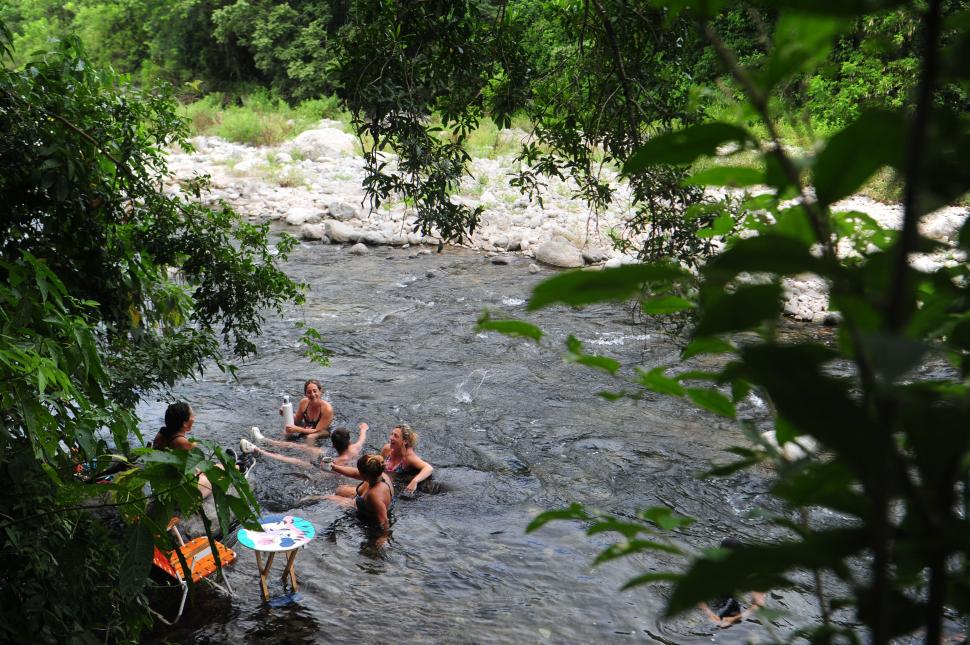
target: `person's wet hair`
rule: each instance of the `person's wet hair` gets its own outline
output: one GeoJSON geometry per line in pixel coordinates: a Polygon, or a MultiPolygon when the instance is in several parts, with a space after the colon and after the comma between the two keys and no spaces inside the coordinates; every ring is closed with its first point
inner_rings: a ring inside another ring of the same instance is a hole
{"type": "Polygon", "coordinates": [[[315,379],[307,379],[304,385],[303,391],[305,394],[309,385],[312,384],[316,385],[320,393],[323,394],[324,390],[319,380],[315,379]]]}
{"type": "Polygon", "coordinates": [[[395,426],[401,430],[404,443],[408,446],[412,448],[416,447],[420,436],[407,424],[399,424],[395,426]]]}
{"type": "Polygon", "coordinates": [[[365,478],[365,480],[372,483],[378,479],[383,472],[384,466],[384,460],[382,456],[378,454],[370,453],[361,456],[358,460],[357,465],[358,472],[365,478]]]}
{"type": "Polygon", "coordinates": [[[183,426],[191,417],[191,407],[187,402],[179,401],[169,405],[166,410],[164,417],[165,421],[165,425],[161,427],[159,432],[165,437],[169,437],[181,430],[183,426]]]}
{"type": "Polygon", "coordinates": [[[344,427],[338,427],[332,431],[330,438],[333,446],[339,455],[340,454],[347,450],[350,444],[350,433],[348,429],[344,427]]]}

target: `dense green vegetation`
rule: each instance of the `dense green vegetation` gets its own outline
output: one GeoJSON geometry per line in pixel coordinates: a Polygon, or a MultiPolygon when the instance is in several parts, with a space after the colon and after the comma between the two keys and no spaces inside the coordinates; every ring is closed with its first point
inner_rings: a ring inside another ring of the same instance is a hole
{"type": "MultiPolygon", "coordinates": [[[[917,228],[922,216],[970,191],[970,179],[961,152],[970,149],[970,122],[959,97],[970,81],[962,61],[970,43],[970,12],[933,0],[912,8],[915,46],[910,64],[918,87],[876,109],[864,109],[820,143],[818,154],[792,153],[779,144],[771,96],[814,67],[831,61],[828,48],[842,44],[859,11],[842,3],[778,3],[792,6],[776,16],[774,44],[765,60],[741,64],[725,44],[710,13],[693,14],[745,96],[736,118],[693,125],[649,140],[628,158],[624,171],[635,175],[655,166],[689,165],[728,144],[741,153],[754,150],[761,163],[705,169],[691,176],[687,183],[702,185],[770,185],[772,191],[747,200],[769,216],[747,219],[739,236],[717,222],[728,248],[703,266],[697,277],[676,263],[656,262],[595,273],[567,272],[536,287],[529,306],[534,309],[561,303],[576,306],[648,293],[641,309],[654,316],[688,310],[694,321],[683,359],[705,354],[723,356],[720,369],[686,370],[679,365],[623,367],[607,357],[586,354],[578,340],[570,338],[566,348],[572,361],[620,375],[622,391],[601,393],[606,398],[638,396],[645,391],[680,397],[712,413],[736,420],[736,405],[753,391],[769,400],[774,432],[782,445],[803,435],[817,440],[825,451],[793,462],[759,434],[768,428],[752,419],[737,419],[755,445],[734,447],[736,461],[714,467],[707,476],[725,476],[766,461],[773,462],[778,477],[771,491],[792,509],[770,519],[789,534],[782,542],[708,551],[682,571],[649,571],[633,577],[627,586],[672,582],[668,613],[687,611],[709,597],[796,586],[792,572],[813,571],[819,619],[795,633],[816,642],[884,642],[913,632],[929,643],[941,642],[947,607],[967,619],[970,607],[970,266],[961,261],[918,270],[909,263],[916,253],[946,250],[962,259],[970,248],[970,219],[955,240],[944,243],[923,238],[917,228]],[[816,274],[830,284],[832,308],[841,314],[836,344],[788,339],[778,333],[784,276],[816,274]],[[902,177],[905,215],[901,231],[885,230],[860,213],[834,213],[830,207],[887,166],[902,177]],[[949,362],[949,377],[924,378],[917,369],[929,358],[949,362]],[[835,616],[848,608],[870,631],[863,637],[846,628],[835,616]],[[833,526],[812,520],[819,507],[847,520],[833,526]],[[846,259],[835,254],[837,244],[847,242],[857,251],[846,259]]],[[[616,532],[621,538],[598,557],[598,563],[653,549],[690,557],[669,534],[691,521],[660,507],[641,511],[636,518],[616,517],[576,505],[542,514],[529,528],[535,530],[552,520],[581,520],[592,533],[616,532]]],[[[484,318],[479,328],[537,339],[543,332],[524,321],[484,318]]]]}
{"type": "MultiPolygon", "coordinates": [[[[186,452],[170,453],[145,450],[133,410],[138,401],[212,365],[232,372],[231,357],[251,354],[265,313],[301,297],[301,290],[276,267],[293,240],[269,248],[266,228],[245,224],[230,210],[214,212],[191,201],[158,193],[168,143],[188,144],[171,95],[138,89],[112,73],[93,67],[79,41],[68,37],[20,71],[0,70],[0,196],[4,205],[0,222],[0,490],[0,640],[7,642],[100,642],[133,638],[148,621],[145,594],[154,543],[171,548],[164,526],[177,508],[188,514],[199,506],[198,471],[208,474],[219,509],[219,521],[225,531],[230,511],[251,522],[257,507],[248,486],[221,448],[209,445],[186,452]],[[138,460],[138,468],[108,484],[85,484],[79,473],[95,474],[110,465],[113,454],[138,460]],[[105,525],[91,513],[109,511],[105,525]]],[[[0,57],[10,54],[8,33],[0,27],[0,57]]]]}
{"type": "MultiPolygon", "coordinates": [[[[594,0],[405,2],[382,0],[124,2],[15,0],[0,8],[15,47],[0,80],[0,193],[9,208],[3,226],[0,465],[4,491],[0,520],[3,570],[16,572],[0,583],[0,633],[9,639],[119,638],[142,625],[146,552],[159,521],[175,504],[194,505],[193,467],[208,471],[225,503],[244,516],[252,499],[225,497],[229,483],[199,451],[173,460],[146,453],[140,476],[114,490],[132,524],[121,561],[111,549],[96,551],[104,528],[71,509],[86,492],[72,476],[74,462],[104,458],[103,428],[123,448],[136,428],[130,406],[145,392],[190,374],[210,358],[225,366],[220,339],[239,355],[249,353],[263,311],[299,294],[278,271],[262,230],[153,191],[164,164],[159,147],[185,138],[172,99],[151,83],[169,81],[183,99],[219,92],[186,112],[198,125],[254,142],[272,142],[336,108],[328,96],[337,95],[366,146],[367,193],[375,204],[397,194],[417,206],[420,227],[456,239],[475,228],[480,213],[448,199],[464,173],[478,125],[527,118],[535,138],[517,153],[522,166],[513,183],[539,197],[546,176],[575,178],[581,199],[604,208],[614,196],[600,172],[604,163],[622,166],[631,183],[637,215],[617,245],[644,233],[643,265],[598,273],[565,274],[537,288],[531,306],[576,305],[646,293],[642,309],[650,315],[690,314],[693,330],[684,356],[723,354],[723,368],[688,372],[647,365],[630,371],[569,341],[571,359],[630,377],[619,397],[644,389],[680,397],[727,418],[752,389],[769,399],[780,440],[810,434],[827,449],[821,457],[790,465],[768,445],[736,448],[740,461],[714,470],[721,475],[774,457],[779,471],[774,493],[794,510],[774,520],[792,536],[781,543],[707,554],[680,572],[644,572],[630,584],[674,583],[668,611],[676,614],[713,595],[790,585],[791,570],[815,571],[822,623],[804,627],[813,641],[858,640],[830,617],[851,608],[877,644],[921,628],[928,642],[939,642],[944,607],[970,613],[970,525],[965,511],[970,452],[970,273],[965,262],[917,272],[907,260],[943,244],[920,237],[917,224],[929,210],[967,195],[970,10],[957,0],[773,1],[764,3],[594,0]],[[824,278],[841,319],[836,347],[785,342],[777,333],[782,277],[808,273],[824,278]],[[899,180],[905,213],[902,231],[886,231],[861,214],[833,214],[830,206],[888,168],[899,180]],[[726,203],[704,196],[703,186],[768,186],[771,192],[726,203]],[[912,372],[928,355],[947,359],[953,370],[947,379],[921,380],[912,372]],[[90,590],[103,570],[113,583],[108,591],[68,602],[64,575],[90,590]],[[821,506],[853,519],[841,528],[812,526],[809,512],[821,506]],[[168,493],[152,516],[134,492],[147,480],[168,493]],[[50,55],[34,55],[52,33],[65,36],[50,55]],[[821,584],[834,575],[848,595],[834,598],[821,584]],[[851,366],[852,378],[835,378],[827,369],[834,363],[851,366]],[[393,169],[378,152],[388,145],[400,155],[393,169]],[[844,239],[857,253],[840,260],[834,250],[844,239]],[[179,268],[188,284],[169,280],[169,268],[179,268]],[[24,547],[28,532],[48,549],[24,547]],[[704,262],[722,243],[728,250],[704,262]]],[[[655,531],[680,527],[684,521],[653,508],[631,522],[577,507],[543,515],[532,528],[556,518],[577,519],[624,537],[600,559],[613,559],[645,549],[678,550],[655,531]]],[[[538,338],[541,332],[525,322],[483,319],[481,327],[538,338]]],[[[958,258],[970,250],[970,227],[948,249],[958,258]]]]}

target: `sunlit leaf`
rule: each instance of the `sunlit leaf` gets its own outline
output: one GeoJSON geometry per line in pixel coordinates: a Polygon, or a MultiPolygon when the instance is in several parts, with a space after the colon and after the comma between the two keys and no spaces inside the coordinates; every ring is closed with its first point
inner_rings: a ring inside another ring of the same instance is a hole
{"type": "Polygon", "coordinates": [[[835,37],[847,28],[850,23],[830,16],[788,12],[784,12],[779,16],[774,29],[774,46],[762,71],[762,89],[766,91],[797,73],[809,71],[823,61],[830,51],[835,37]]]}
{"type": "Polygon", "coordinates": [[[856,120],[833,136],[819,155],[813,169],[813,182],[819,201],[825,206],[856,192],[880,167],[889,166],[898,168],[902,167],[905,144],[905,123],[901,114],[882,110],[867,110],[856,120]]]}
{"type": "Polygon", "coordinates": [[[685,390],[681,384],[676,380],[665,375],[663,368],[658,367],[647,371],[638,368],[638,382],[645,388],[658,393],[676,396],[684,396],[685,390]]]}
{"type": "Polygon", "coordinates": [[[736,351],[734,346],[728,341],[716,336],[695,337],[684,349],[681,354],[681,358],[685,360],[694,356],[701,354],[709,354],[730,353],[736,351]]]}
{"type": "Polygon", "coordinates": [[[575,503],[566,508],[553,510],[542,512],[533,519],[526,528],[526,532],[532,532],[540,528],[551,521],[562,520],[572,520],[587,521],[593,519],[581,504],[575,503]]]}
{"type": "Polygon", "coordinates": [[[694,306],[690,301],[678,296],[661,296],[645,300],[641,304],[642,310],[646,313],[652,315],[664,315],[674,313],[688,309],[694,306]]]}
{"type": "Polygon", "coordinates": [[[512,319],[500,320],[495,320],[491,318],[489,313],[485,311],[479,319],[477,324],[476,329],[480,331],[494,331],[505,335],[530,338],[538,343],[541,339],[543,332],[537,327],[527,322],[512,319]]]}
{"type": "Polygon", "coordinates": [[[678,555],[683,554],[682,550],[670,544],[658,541],[634,539],[626,542],[612,545],[598,554],[593,563],[598,564],[645,551],[659,551],[671,554],[678,555]]]}
{"type": "Polygon", "coordinates": [[[736,187],[735,188],[754,186],[765,183],[764,172],[752,168],[727,166],[717,166],[695,173],[683,181],[684,185],[736,187]]]}
{"type": "Polygon", "coordinates": [[[692,163],[700,157],[714,155],[719,147],[728,143],[743,144],[751,140],[751,136],[743,128],[725,123],[715,122],[690,126],[679,131],[659,135],[653,138],[634,152],[624,165],[623,173],[629,175],[658,164],[685,165],[692,163]]]}
{"type": "Polygon", "coordinates": [[[653,264],[636,264],[598,271],[575,271],[565,272],[542,282],[536,286],[528,305],[528,310],[535,310],[558,302],[564,304],[576,306],[611,300],[623,300],[639,293],[645,283],[684,279],[687,275],[684,270],[669,264],[655,263],[653,264]]]}
{"type": "Polygon", "coordinates": [[[734,418],[736,414],[734,406],[728,398],[715,390],[704,388],[686,388],[686,395],[698,406],[715,414],[729,418],[734,418]]]}
{"type": "Polygon", "coordinates": [[[645,509],[638,514],[643,518],[652,522],[662,529],[669,531],[675,530],[695,523],[695,519],[690,517],[683,516],[675,514],[672,510],[666,507],[659,506],[645,509]]]}

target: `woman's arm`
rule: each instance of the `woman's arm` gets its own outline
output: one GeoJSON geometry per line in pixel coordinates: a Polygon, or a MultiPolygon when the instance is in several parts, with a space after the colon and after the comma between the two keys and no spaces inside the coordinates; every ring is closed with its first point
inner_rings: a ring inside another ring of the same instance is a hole
{"type": "Polygon", "coordinates": [[[430,477],[433,471],[433,467],[422,459],[416,454],[412,452],[406,459],[409,466],[413,469],[418,469],[419,471],[411,480],[405,488],[405,492],[412,493],[416,490],[418,484],[430,477]]]}
{"type": "Polygon", "coordinates": [[[357,468],[346,466],[342,466],[335,463],[331,463],[331,471],[335,472],[344,476],[360,480],[363,480],[357,468]]]}
{"type": "Polygon", "coordinates": [[[373,505],[375,519],[382,530],[387,530],[389,527],[388,512],[387,507],[376,491],[369,495],[368,505],[373,505]]]}

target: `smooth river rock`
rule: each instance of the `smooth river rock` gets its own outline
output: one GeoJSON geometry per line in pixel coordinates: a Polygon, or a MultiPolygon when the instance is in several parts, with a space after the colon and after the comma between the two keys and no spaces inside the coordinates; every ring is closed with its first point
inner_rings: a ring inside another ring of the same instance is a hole
{"type": "Polygon", "coordinates": [[[335,128],[322,128],[304,131],[293,140],[283,146],[287,151],[296,153],[304,158],[311,159],[317,159],[321,157],[338,157],[346,155],[354,155],[356,151],[356,140],[353,136],[335,128]]]}
{"type": "Polygon", "coordinates": [[[585,262],[582,254],[576,247],[562,239],[553,239],[539,245],[535,250],[535,259],[545,264],[563,268],[575,268],[584,266],[585,262]]]}
{"type": "Polygon", "coordinates": [[[361,234],[352,227],[342,222],[335,220],[326,220],[324,224],[326,228],[326,233],[329,238],[335,242],[341,243],[348,242],[357,242],[361,234]]]}
{"type": "Polygon", "coordinates": [[[323,213],[320,209],[309,207],[294,207],[288,211],[285,219],[287,223],[292,226],[301,226],[305,224],[315,224],[321,221],[323,213]]]}

